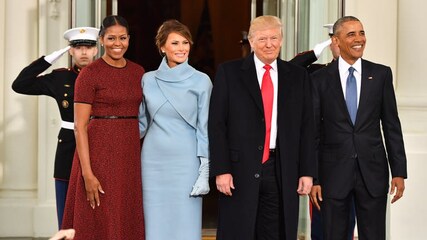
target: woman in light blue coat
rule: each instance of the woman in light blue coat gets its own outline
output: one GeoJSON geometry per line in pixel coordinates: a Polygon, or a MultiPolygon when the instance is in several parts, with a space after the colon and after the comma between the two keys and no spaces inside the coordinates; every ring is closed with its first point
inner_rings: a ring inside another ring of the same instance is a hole
{"type": "Polygon", "coordinates": [[[139,115],[141,137],[144,137],[141,155],[143,191],[143,200],[146,236],[146,240],[167,240],[174,239],[201,240],[202,218],[202,200],[200,196],[209,193],[209,154],[207,126],[209,103],[212,86],[210,79],[207,75],[195,69],[188,64],[188,57],[192,43],[192,37],[187,27],[176,20],[170,20],[163,23],[158,30],[156,38],[156,44],[160,52],[164,57],[158,69],[143,75],[142,84],[144,100],[139,115]]]}

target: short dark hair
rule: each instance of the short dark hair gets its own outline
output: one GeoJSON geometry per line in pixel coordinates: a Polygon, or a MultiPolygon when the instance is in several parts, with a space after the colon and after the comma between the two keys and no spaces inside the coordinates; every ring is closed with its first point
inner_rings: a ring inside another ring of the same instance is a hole
{"type": "Polygon", "coordinates": [[[119,25],[125,27],[128,34],[129,34],[129,27],[128,23],[126,19],[118,15],[112,15],[105,17],[102,22],[99,33],[99,36],[102,37],[105,35],[106,29],[110,27],[115,25],[119,25]]]}
{"type": "Polygon", "coordinates": [[[155,42],[160,54],[163,56],[163,54],[161,51],[161,47],[165,45],[168,37],[170,33],[176,33],[183,36],[185,38],[190,42],[190,46],[193,45],[192,35],[187,26],[183,24],[177,20],[173,19],[163,22],[163,23],[158,29],[157,34],[155,38],[155,42]]]}
{"type": "Polygon", "coordinates": [[[342,25],[343,23],[351,21],[356,21],[360,22],[361,21],[357,18],[353,16],[345,16],[343,17],[342,17],[335,22],[333,26],[333,35],[336,35],[337,31],[342,25]]]}

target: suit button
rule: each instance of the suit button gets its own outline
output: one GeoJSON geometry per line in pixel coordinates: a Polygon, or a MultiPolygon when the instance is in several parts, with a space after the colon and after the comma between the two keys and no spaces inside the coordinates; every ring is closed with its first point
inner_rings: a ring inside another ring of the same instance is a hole
{"type": "Polygon", "coordinates": [[[260,176],[257,172],[254,176],[256,179],[260,177],[260,176]]]}
{"type": "Polygon", "coordinates": [[[258,150],[263,150],[263,146],[258,146],[258,150]]]}
{"type": "Polygon", "coordinates": [[[353,154],[352,157],[354,159],[355,159],[359,156],[357,154],[353,154]]]}
{"type": "Polygon", "coordinates": [[[62,139],[59,139],[58,142],[61,143],[62,141],[62,139]]]}
{"type": "Polygon", "coordinates": [[[263,122],[266,120],[263,118],[260,120],[263,122]]]}

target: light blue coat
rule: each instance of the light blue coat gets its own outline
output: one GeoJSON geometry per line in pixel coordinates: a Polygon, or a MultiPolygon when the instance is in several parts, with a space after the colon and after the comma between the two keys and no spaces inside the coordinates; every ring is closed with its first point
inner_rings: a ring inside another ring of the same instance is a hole
{"type": "Polygon", "coordinates": [[[199,157],[209,158],[209,149],[207,128],[209,105],[212,83],[207,75],[195,69],[185,62],[173,68],[168,66],[164,58],[157,71],[147,72],[142,79],[142,84],[144,100],[141,105],[139,117],[140,125],[140,133],[144,140],[141,155],[143,187],[143,198],[146,235],[146,240],[163,240],[184,237],[188,240],[201,240],[202,199],[189,196],[193,186],[198,176],[198,169],[200,165],[199,157]]]}

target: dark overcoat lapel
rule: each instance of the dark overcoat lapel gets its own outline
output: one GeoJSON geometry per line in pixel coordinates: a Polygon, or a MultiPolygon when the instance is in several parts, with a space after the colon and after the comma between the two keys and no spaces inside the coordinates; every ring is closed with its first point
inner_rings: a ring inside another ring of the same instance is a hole
{"type": "Polygon", "coordinates": [[[262,113],[263,113],[263,109],[262,96],[261,94],[259,82],[258,82],[256,69],[254,61],[253,54],[250,54],[251,57],[247,57],[243,63],[241,67],[242,73],[242,78],[241,78],[244,82],[244,84],[247,88],[253,99],[255,103],[262,113]]]}

